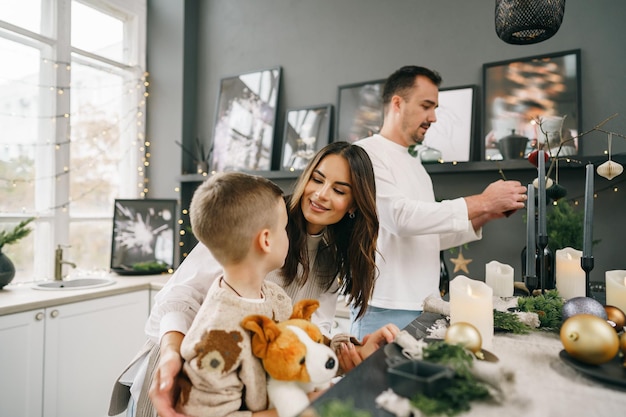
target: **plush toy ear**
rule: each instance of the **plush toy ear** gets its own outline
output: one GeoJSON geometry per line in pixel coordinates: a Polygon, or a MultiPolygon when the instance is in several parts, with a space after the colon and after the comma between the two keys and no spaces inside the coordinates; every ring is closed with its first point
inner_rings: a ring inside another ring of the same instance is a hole
{"type": "Polygon", "coordinates": [[[276,339],[280,334],[280,330],[274,321],[263,315],[251,315],[246,317],[242,320],[241,325],[244,329],[251,331],[253,333],[251,342],[253,355],[261,359],[265,358],[268,345],[276,339]]]}
{"type": "Polygon", "coordinates": [[[293,307],[293,311],[290,319],[302,319],[310,321],[313,314],[319,307],[319,301],[311,299],[303,299],[296,303],[293,307]]]}

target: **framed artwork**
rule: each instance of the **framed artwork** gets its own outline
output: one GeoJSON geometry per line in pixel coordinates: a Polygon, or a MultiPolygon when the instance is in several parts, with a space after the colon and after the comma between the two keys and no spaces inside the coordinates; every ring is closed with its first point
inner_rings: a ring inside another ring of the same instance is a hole
{"type": "Polygon", "coordinates": [[[281,170],[294,171],[299,170],[303,170],[309,162],[320,149],[329,143],[330,135],[330,128],[332,121],[332,113],[333,107],[330,103],[325,105],[313,106],[309,107],[288,109],[285,115],[285,122],[281,155],[281,170]]]}
{"type": "Polygon", "coordinates": [[[440,161],[447,162],[465,162],[473,160],[472,149],[472,140],[474,136],[475,106],[477,86],[472,85],[456,87],[441,88],[439,92],[439,105],[436,110],[437,122],[432,124],[427,131],[423,144],[432,149],[436,149],[441,153],[440,161]]]}
{"type": "Polygon", "coordinates": [[[173,267],[174,263],[175,226],[176,222],[177,201],[166,199],[116,199],[114,206],[111,261],[109,266],[113,272],[124,275],[136,275],[161,273],[173,267]]]}
{"type": "Polygon", "coordinates": [[[271,169],[274,134],[277,114],[277,107],[282,71],[280,67],[276,67],[223,78],[220,83],[217,106],[212,148],[211,170],[216,172],[241,170],[246,171],[267,171],[271,169]]]}
{"type": "Polygon", "coordinates": [[[541,148],[556,155],[562,137],[564,141],[558,156],[578,155],[581,151],[579,142],[574,138],[579,134],[581,127],[580,49],[491,63],[483,64],[484,111],[483,130],[483,159],[488,160],[496,160],[525,157],[532,149],[541,148]]]}
{"type": "Polygon", "coordinates": [[[383,113],[382,92],[385,80],[383,79],[338,86],[338,93],[337,116],[337,126],[334,141],[346,141],[352,143],[358,140],[379,132],[382,125],[383,117],[383,113]]]}

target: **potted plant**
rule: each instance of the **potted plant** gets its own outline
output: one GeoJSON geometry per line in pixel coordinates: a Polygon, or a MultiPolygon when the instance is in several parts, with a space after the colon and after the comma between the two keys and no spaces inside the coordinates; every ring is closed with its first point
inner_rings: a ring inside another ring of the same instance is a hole
{"type": "Polygon", "coordinates": [[[34,220],[34,216],[30,218],[22,221],[11,230],[7,231],[7,230],[0,231],[0,289],[12,281],[15,275],[15,267],[12,261],[2,252],[2,248],[6,245],[12,244],[29,235],[32,229],[27,226],[34,220]]]}

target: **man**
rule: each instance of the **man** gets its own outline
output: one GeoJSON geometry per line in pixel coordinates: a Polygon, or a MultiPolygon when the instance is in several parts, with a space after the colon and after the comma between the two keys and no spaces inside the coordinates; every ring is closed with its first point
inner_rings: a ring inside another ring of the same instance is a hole
{"type": "Polygon", "coordinates": [[[436,121],[435,109],[438,105],[438,93],[441,77],[434,71],[419,66],[406,66],[398,70],[387,79],[383,92],[384,120],[380,133],[356,142],[368,152],[373,164],[376,181],[376,198],[380,224],[377,259],[379,274],[368,310],[364,316],[356,321],[351,316],[351,333],[359,338],[390,322],[402,329],[421,313],[423,301],[428,295],[438,292],[441,250],[482,238],[482,226],[492,219],[501,218],[508,212],[523,208],[526,197],[526,188],[517,181],[497,181],[491,184],[480,194],[436,203],[431,179],[419,160],[408,152],[410,147],[421,143],[430,125],[436,121]]]}

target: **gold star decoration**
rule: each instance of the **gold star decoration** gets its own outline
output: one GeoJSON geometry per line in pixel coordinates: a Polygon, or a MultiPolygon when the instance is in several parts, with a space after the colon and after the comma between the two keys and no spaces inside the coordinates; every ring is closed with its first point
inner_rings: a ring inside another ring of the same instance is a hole
{"type": "Polygon", "coordinates": [[[450,260],[455,266],[453,272],[454,273],[461,271],[463,271],[469,275],[468,264],[472,262],[472,259],[465,259],[463,255],[462,251],[459,251],[459,254],[457,258],[450,258],[450,260]]]}

